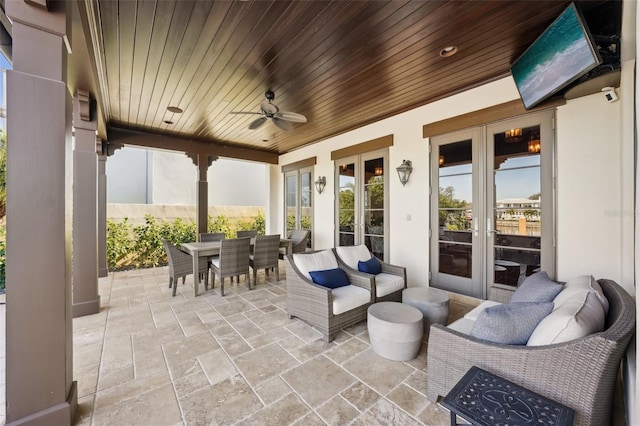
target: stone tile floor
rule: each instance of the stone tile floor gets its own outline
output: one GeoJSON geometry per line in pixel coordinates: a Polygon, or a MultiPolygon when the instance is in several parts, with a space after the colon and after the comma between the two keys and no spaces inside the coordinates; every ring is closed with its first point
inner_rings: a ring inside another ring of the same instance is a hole
{"type": "MultiPolygon", "coordinates": [[[[319,332],[298,319],[289,320],[285,312],[286,301],[285,280],[276,282],[274,274],[259,273],[257,287],[248,292],[243,280],[230,286],[227,279],[224,297],[219,296],[217,287],[194,298],[191,276],[179,286],[177,296],[172,298],[168,286],[168,271],[167,267],[114,273],[100,280],[101,310],[99,314],[74,319],[74,377],[78,384],[81,425],[131,424],[142,425],[212,424],[307,425],[323,424],[386,425],[449,425],[448,413],[426,399],[426,339],[417,359],[407,362],[388,361],[371,352],[365,321],[345,330],[331,343],[324,343],[319,332]]],[[[451,320],[461,316],[470,306],[451,302],[451,320]]]]}
{"type": "MultiPolygon", "coordinates": [[[[259,274],[257,288],[248,292],[243,282],[229,286],[224,298],[212,289],[194,299],[191,278],[178,287],[177,297],[171,297],[168,287],[167,267],[114,273],[100,280],[101,310],[99,314],[74,319],[74,379],[78,381],[80,425],[198,425],[203,424],[389,425],[449,425],[448,413],[425,398],[426,376],[426,344],[415,360],[403,363],[386,360],[371,352],[365,322],[341,332],[333,343],[325,343],[318,332],[298,319],[289,320],[285,313],[285,281],[276,282],[273,275],[259,274]]],[[[0,296],[0,425],[5,423],[5,295],[0,296]]],[[[618,385],[614,406],[613,426],[626,425],[622,394],[618,385]]],[[[452,300],[449,321],[456,319],[471,307],[452,300]]]]}

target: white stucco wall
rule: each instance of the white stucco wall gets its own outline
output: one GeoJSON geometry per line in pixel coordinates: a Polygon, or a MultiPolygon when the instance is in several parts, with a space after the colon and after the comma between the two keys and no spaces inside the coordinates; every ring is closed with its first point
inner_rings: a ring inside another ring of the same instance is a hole
{"type": "MultiPolygon", "coordinates": [[[[557,162],[558,166],[557,187],[557,216],[558,220],[557,241],[558,279],[567,280],[576,275],[588,273],[598,278],[610,278],[621,284],[631,292],[634,287],[633,278],[633,260],[623,255],[633,253],[633,242],[630,237],[632,228],[627,226],[634,213],[625,202],[633,198],[633,189],[622,182],[633,182],[633,156],[625,155],[627,145],[633,146],[633,140],[622,137],[621,118],[623,101],[608,103],[602,94],[598,93],[571,101],[559,109],[557,115],[557,162]]],[[[625,90],[620,90],[619,96],[626,97],[625,90]]]]}
{"type": "Polygon", "coordinates": [[[107,186],[107,199],[109,203],[146,203],[151,194],[148,182],[149,169],[148,154],[149,151],[132,147],[125,147],[117,151],[107,159],[106,164],[107,186]]]}
{"type": "MultiPolygon", "coordinates": [[[[197,170],[191,159],[182,153],[126,147],[107,159],[108,202],[113,203],[182,205],[195,205],[197,170]]],[[[260,163],[221,158],[211,164],[207,174],[209,206],[265,206],[267,201],[268,178],[267,165],[260,163]]]]}
{"type": "MultiPolygon", "coordinates": [[[[607,214],[606,209],[621,210],[627,199],[633,199],[632,185],[621,185],[624,179],[632,179],[633,158],[623,154],[626,141],[622,139],[621,118],[622,102],[608,103],[600,93],[570,101],[557,109],[557,171],[558,175],[557,204],[558,279],[566,279],[579,274],[592,274],[597,277],[607,277],[620,282],[624,271],[633,270],[633,264],[622,264],[622,251],[633,250],[626,238],[623,245],[623,214],[607,214]]],[[[429,210],[428,184],[429,180],[428,141],[421,136],[422,125],[502,103],[518,98],[517,90],[509,77],[303,148],[279,157],[282,165],[317,156],[314,177],[322,175],[327,177],[327,191],[315,198],[315,249],[328,248],[334,246],[334,196],[334,165],[330,158],[331,151],[390,134],[394,134],[394,145],[389,148],[390,165],[393,170],[404,159],[412,160],[414,170],[409,183],[403,188],[392,169],[390,181],[390,262],[406,266],[410,286],[427,286],[429,258],[428,244],[429,210]]],[[[283,223],[283,208],[280,202],[277,213],[281,233],[283,223]]],[[[283,179],[281,175],[276,188],[282,201],[283,193],[283,179]]],[[[631,291],[633,282],[621,283],[631,291]]]]}

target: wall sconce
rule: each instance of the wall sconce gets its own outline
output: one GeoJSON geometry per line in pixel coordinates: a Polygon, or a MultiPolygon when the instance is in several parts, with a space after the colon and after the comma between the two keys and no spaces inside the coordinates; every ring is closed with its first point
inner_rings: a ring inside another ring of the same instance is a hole
{"type": "Polygon", "coordinates": [[[403,160],[401,165],[396,168],[400,180],[403,186],[407,183],[412,172],[412,164],[410,160],[403,160]]]}
{"type": "Polygon", "coordinates": [[[326,177],[324,176],[320,176],[314,183],[316,187],[318,193],[321,194],[323,191],[326,185],[326,177]]]}

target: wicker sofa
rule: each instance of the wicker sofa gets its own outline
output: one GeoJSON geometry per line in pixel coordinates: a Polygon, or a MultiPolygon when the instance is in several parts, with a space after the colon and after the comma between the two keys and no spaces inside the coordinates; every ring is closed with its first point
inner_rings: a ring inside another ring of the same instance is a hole
{"type": "Polygon", "coordinates": [[[604,330],[575,340],[543,346],[521,346],[490,343],[441,325],[434,324],[430,330],[427,360],[427,397],[433,401],[447,394],[469,369],[474,365],[564,404],[576,410],[575,425],[609,425],[614,386],[620,363],[635,329],[635,303],[629,294],[615,282],[605,279],[597,280],[609,304],[609,310],[605,320],[604,330]]]}

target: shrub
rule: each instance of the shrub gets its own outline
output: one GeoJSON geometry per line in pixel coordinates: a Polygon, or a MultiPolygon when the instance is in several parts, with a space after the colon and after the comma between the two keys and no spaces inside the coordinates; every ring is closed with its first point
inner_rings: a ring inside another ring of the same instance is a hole
{"type": "Polygon", "coordinates": [[[108,268],[113,269],[119,266],[120,262],[132,253],[133,249],[133,240],[131,234],[131,226],[128,222],[128,218],[125,218],[122,222],[118,223],[107,220],[107,233],[106,237],[107,243],[106,251],[108,268]]]}
{"type": "Polygon", "coordinates": [[[217,233],[221,232],[225,234],[226,238],[231,238],[236,236],[232,234],[231,227],[229,223],[229,219],[224,215],[219,215],[213,220],[211,216],[208,216],[208,232],[217,233]]]}
{"type": "MultiPolygon", "coordinates": [[[[162,242],[162,238],[178,246],[183,243],[195,241],[197,231],[195,221],[186,222],[182,219],[178,218],[171,222],[159,222],[152,215],[146,215],[144,225],[132,227],[127,218],[119,223],[107,221],[107,260],[109,270],[125,269],[130,267],[139,268],[153,267],[167,264],[166,254],[162,242]]],[[[208,220],[208,232],[224,232],[227,238],[234,238],[236,229],[258,229],[259,234],[263,235],[265,231],[265,217],[260,212],[255,220],[233,227],[226,216],[220,215],[214,219],[209,215],[208,220]]],[[[1,269],[4,264],[0,264],[1,269]]]]}

